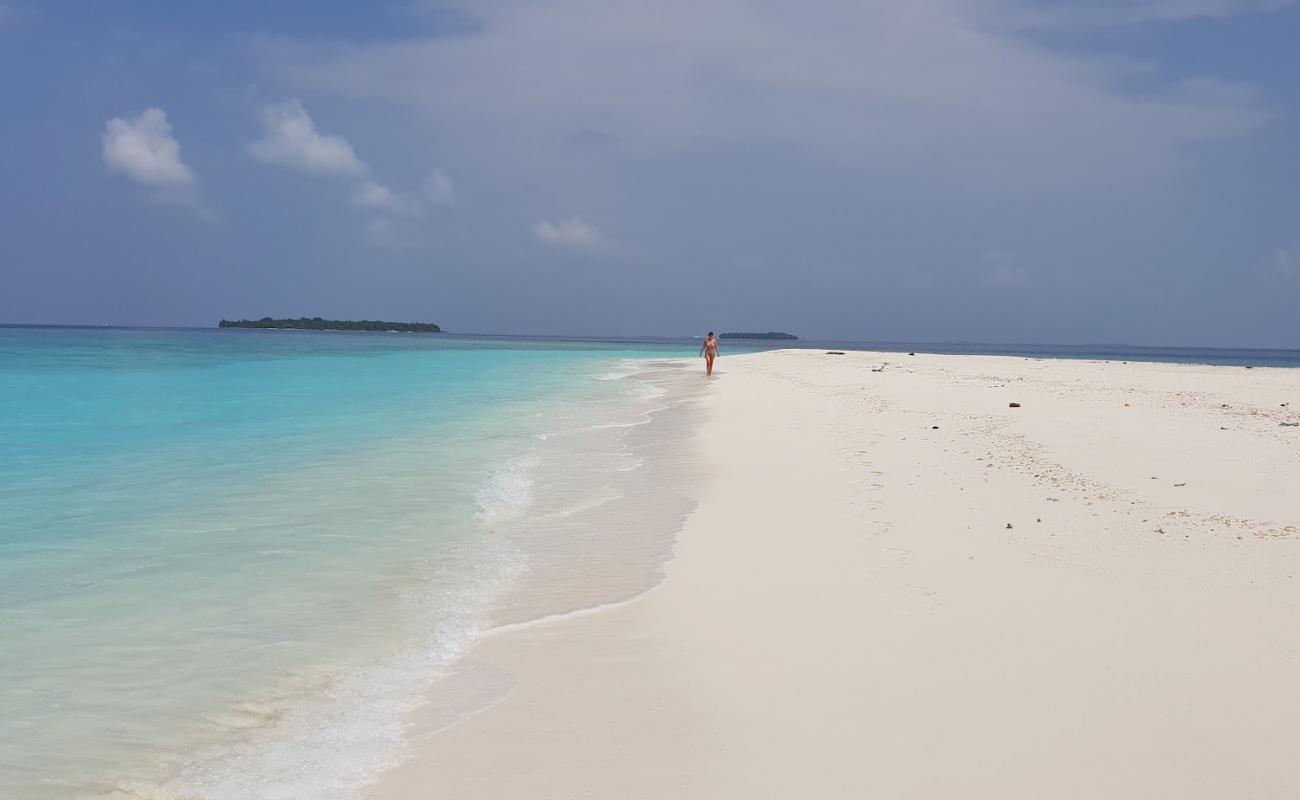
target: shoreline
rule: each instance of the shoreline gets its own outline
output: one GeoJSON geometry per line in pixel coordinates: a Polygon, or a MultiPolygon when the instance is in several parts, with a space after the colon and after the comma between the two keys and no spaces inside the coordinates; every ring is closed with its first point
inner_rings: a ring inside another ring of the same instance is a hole
{"type": "Polygon", "coordinates": [[[701,401],[701,420],[691,433],[694,508],[680,529],[664,579],[651,590],[609,605],[489,630],[412,723],[413,755],[374,785],[370,798],[563,796],[728,797],[871,794],[915,797],[1280,796],[1300,789],[1286,743],[1300,700],[1285,689],[1300,660],[1300,636],[1288,633],[1299,606],[1300,449],[1294,427],[1300,372],[1257,367],[1244,387],[1237,367],[1037,359],[783,350],[723,358],[701,401]],[[438,715],[438,703],[489,685],[491,700],[454,719],[438,715]]]}
{"type": "MultiPolygon", "coordinates": [[[[993,342],[932,342],[835,340],[805,339],[801,337],[795,342],[785,341],[783,347],[810,350],[841,349],[853,352],[903,355],[910,351],[925,355],[985,356],[1080,361],[1101,361],[1263,368],[1300,368],[1300,349],[1276,347],[1151,345],[1147,344],[1044,344],[993,342]]],[[[438,335],[460,341],[630,345],[657,347],[668,345],[698,346],[703,337],[696,335],[674,336],[591,336],[575,334],[551,335],[506,334],[441,330],[438,335]]],[[[149,331],[204,333],[235,329],[212,327],[37,323],[0,323],[0,330],[149,331]]],[[[359,331],[331,329],[319,332],[340,333],[390,333],[394,331],[359,331]]],[[[746,348],[745,341],[756,342],[751,348],[761,347],[762,340],[733,340],[739,348],[746,348]]],[[[296,330],[289,328],[249,328],[244,330],[296,330]]]]}
{"type": "MultiPolygon", "coordinates": [[[[613,588],[631,593],[658,570],[658,560],[592,558],[588,540],[643,482],[642,447],[663,450],[659,436],[641,443],[649,416],[663,410],[662,390],[640,379],[668,355],[629,350],[549,355],[509,352],[490,358],[404,348],[407,360],[368,358],[368,350],[346,365],[362,402],[338,402],[338,392],[300,391],[317,379],[333,387],[338,366],[322,360],[263,359],[264,347],[238,351],[176,397],[210,398],[206,380],[224,368],[259,386],[268,416],[243,404],[233,434],[222,439],[234,453],[263,431],[294,430],[298,444],[253,461],[219,456],[185,474],[164,457],[148,459],[148,469],[170,470],[163,480],[143,481],[142,466],[129,461],[123,471],[163,493],[108,507],[96,495],[100,538],[76,549],[87,557],[111,539],[120,555],[104,564],[43,558],[43,538],[19,542],[8,575],[31,563],[32,593],[21,580],[6,583],[6,595],[47,613],[10,614],[9,639],[31,656],[7,665],[9,695],[31,704],[13,703],[5,729],[36,734],[3,742],[10,754],[33,754],[0,778],[14,797],[68,796],[117,798],[299,796],[354,799],[407,749],[403,720],[483,629],[511,613],[526,618],[600,601],[613,588]],[[149,684],[146,676],[184,674],[202,663],[192,682],[149,684]],[[368,389],[394,377],[395,402],[368,389]],[[93,606],[118,609],[99,620],[93,606]],[[578,566],[583,582],[563,570],[578,566]]],[[[69,459],[58,449],[31,454],[33,484],[69,459]]],[[[122,398],[136,398],[135,372],[111,375],[122,398]]],[[[220,430],[225,418],[211,414],[203,426],[175,426],[183,432],[220,430]]],[[[32,531],[47,522],[43,507],[32,510],[32,531]]],[[[661,544],[641,542],[651,555],[668,550],[666,533],[661,544]]],[[[38,345],[35,352],[62,353],[58,342],[38,345]]]]}

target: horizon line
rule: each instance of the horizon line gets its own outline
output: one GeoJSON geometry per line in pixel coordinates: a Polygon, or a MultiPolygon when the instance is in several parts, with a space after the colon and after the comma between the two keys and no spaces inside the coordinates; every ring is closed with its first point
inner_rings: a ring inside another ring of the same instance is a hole
{"type": "MultiPolygon", "coordinates": [[[[854,339],[832,338],[812,338],[800,336],[796,342],[811,344],[910,345],[1046,348],[1113,348],[1206,351],[1268,351],[1284,353],[1300,353],[1300,348],[1272,346],[1136,344],[1121,342],[1086,342],[1077,344],[1056,342],[1011,342],[963,340],[854,339]]],[[[685,340],[704,338],[694,334],[523,334],[470,331],[452,331],[445,329],[434,335],[453,338],[457,336],[570,341],[685,340]]],[[[274,332],[278,329],[223,329],[219,326],[72,323],[0,322],[0,328],[11,329],[141,330],[274,332]]],[[[364,331],[293,330],[293,333],[326,333],[349,334],[372,333],[364,331]]]]}

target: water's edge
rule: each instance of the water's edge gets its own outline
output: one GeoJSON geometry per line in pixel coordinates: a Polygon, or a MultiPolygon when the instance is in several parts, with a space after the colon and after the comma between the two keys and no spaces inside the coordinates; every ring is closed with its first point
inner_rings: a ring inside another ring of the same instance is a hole
{"type": "Polygon", "coordinates": [[[594,408],[595,416],[569,415],[558,429],[538,433],[536,444],[504,461],[478,488],[479,520],[484,532],[478,554],[461,560],[458,575],[431,573],[427,587],[437,600],[420,599],[417,604],[431,609],[425,638],[411,647],[294,693],[293,702],[251,709],[261,727],[235,748],[221,747],[179,766],[174,776],[163,783],[119,783],[95,797],[122,800],[198,798],[218,800],[271,797],[358,798],[386,772],[410,755],[412,738],[472,716],[503,697],[511,684],[510,676],[485,671],[466,657],[483,637],[509,628],[615,605],[642,594],[660,581],[677,532],[693,505],[683,490],[690,474],[689,434],[694,421],[694,402],[705,383],[681,362],[627,359],[616,372],[597,377],[624,389],[628,401],[594,408]],[[477,565],[474,574],[463,574],[464,563],[477,565]]]}

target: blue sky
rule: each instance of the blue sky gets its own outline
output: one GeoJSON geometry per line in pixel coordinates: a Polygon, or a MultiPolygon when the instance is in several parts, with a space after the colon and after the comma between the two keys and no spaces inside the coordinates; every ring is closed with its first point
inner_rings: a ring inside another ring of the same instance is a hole
{"type": "Polygon", "coordinates": [[[560,334],[689,334],[712,328],[779,328],[824,338],[1300,347],[1300,5],[1286,0],[876,0],[872,2],[484,0],[474,3],[212,3],[0,0],[0,279],[0,322],[208,325],[223,317],[283,315],[429,320],[459,331],[560,334]]]}

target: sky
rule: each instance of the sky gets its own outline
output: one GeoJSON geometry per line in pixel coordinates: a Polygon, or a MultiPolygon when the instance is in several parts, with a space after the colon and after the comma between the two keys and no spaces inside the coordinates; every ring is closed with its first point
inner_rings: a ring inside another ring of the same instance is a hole
{"type": "Polygon", "coordinates": [[[224,317],[301,316],[436,322],[451,331],[551,335],[691,335],[713,330],[783,330],[822,339],[1300,348],[1300,9],[1296,0],[656,0],[315,1],[178,3],[172,0],[0,0],[0,322],[209,326],[224,317]]]}

